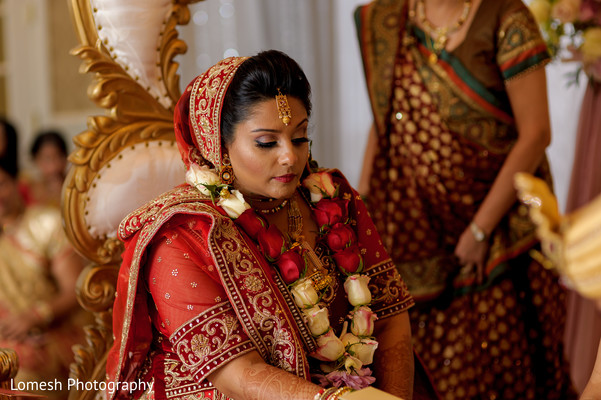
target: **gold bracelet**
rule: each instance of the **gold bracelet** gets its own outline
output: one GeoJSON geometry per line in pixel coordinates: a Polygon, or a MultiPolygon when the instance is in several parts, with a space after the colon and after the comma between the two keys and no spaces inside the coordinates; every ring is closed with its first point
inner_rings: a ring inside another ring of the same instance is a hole
{"type": "Polygon", "coordinates": [[[354,390],[350,387],[347,386],[343,388],[343,389],[339,394],[338,392],[338,397],[339,397],[346,393],[351,392],[354,390]]]}
{"type": "Polygon", "coordinates": [[[352,390],[353,389],[347,386],[342,386],[344,387],[339,388],[326,399],[329,400],[338,400],[340,396],[352,390]]]}
{"type": "Polygon", "coordinates": [[[472,221],[469,226],[469,228],[474,237],[477,242],[482,242],[486,240],[488,236],[484,231],[483,229],[479,227],[476,223],[472,221]]]}
{"type": "Polygon", "coordinates": [[[326,389],[324,388],[322,388],[316,393],[313,399],[314,400],[321,400],[322,396],[324,393],[326,389]]]}

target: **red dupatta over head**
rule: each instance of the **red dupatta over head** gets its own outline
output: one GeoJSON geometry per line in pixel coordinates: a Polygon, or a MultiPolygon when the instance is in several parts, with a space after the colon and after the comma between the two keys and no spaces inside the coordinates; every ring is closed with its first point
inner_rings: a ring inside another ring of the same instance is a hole
{"type": "Polygon", "coordinates": [[[204,165],[208,161],[215,167],[218,173],[221,169],[222,163],[221,136],[220,128],[221,112],[226,91],[238,68],[248,57],[232,57],[223,60],[209,69],[203,74],[195,78],[188,86],[175,107],[174,116],[174,124],[176,140],[184,163],[187,167],[193,163],[204,165]]]}

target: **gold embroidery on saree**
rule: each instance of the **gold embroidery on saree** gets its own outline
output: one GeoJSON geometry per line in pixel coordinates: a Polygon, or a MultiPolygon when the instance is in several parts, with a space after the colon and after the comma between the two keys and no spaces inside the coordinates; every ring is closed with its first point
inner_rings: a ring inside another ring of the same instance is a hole
{"type": "Polygon", "coordinates": [[[168,210],[172,205],[208,200],[209,198],[203,195],[196,189],[188,185],[173,189],[165,193],[159,197],[139,208],[126,216],[120,224],[118,230],[120,239],[125,240],[147,224],[152,224],[160,215],[161,211],[168,210]]]}
{"type": "Polygon", "coordinates": [[[502,21],[500,29],[498,45],[498,63],[501,65],[532,49],[539,47],[544,44],[540,35],[538,28],[530,16],[528,10],[525,9],[511,14],[502,21]]]}
{"type": "Polygon", "coordinates": [[[265,283],[267,278],[260,266],[260,262],[253,253],[247,250],[248,245],[240,235],[234,223],[228,218],[222,218],[219,228],[212,231],[210,237],[211,247],[223,278],[236,310],[240,317],[247,321],[247,331],[264,359],[268,360],[274,365],[292,372],[301,377],[305,377],[307,373],[307,367],[302,359],[296,359],[296,346],[301,344],[290,329],[295,320],[288,320],[286,326],[283,323],[287,314],[281,309],[287,305],[279,303],[277,294],[266,284],[263,290],[256,292],[245,287],[237,287],[235,282],[251,282],[252,287],[257,287],[259,281],[265,283]]]}
{"type": "Polygon", "coordinates": [[[195,189],[189,186],[185,186],[174,189],[130,214],[120,225],[119,234],[122,239],[134,234],[137,230],[142,229],[131,261],[127,293],[120,296],[126,295],[126,314],[123,321],[123,328],[121,333],[119,353],[119,362],[115,377],[115,383],[120,379],[126,353],[127,339],[131,325],[133,314],[133,308],[137,287],[142,255],[150,241],[162,226],[174,215],[184,212],[203,213],[214,217],[217,211],[208,204],[194,201],[202,195],[195,189]],[[191,203],[181,203],[189,200],[191,203]]]}
{"type": "Polygon", "coordinates": [[[188,329],[189,332],[199,332],[192,334],[190,339],[187,334],[178,339],[174,344],[174,349],[177,354],[184,365],[190,369],[196,369],[201,365],[220,354],[225,353],[234,346],[240,343],[242,338],[235,333],[238,326],[238,322],[232,314],[220,314],[210,316],[208,319],[199,319],[196,325],[188,329]]]}
{"type": "Polygon", "coordinates": [[[238,67],[247,58],[233,58],[228,60],[223,61],[211,69],[210,74],[203,79],[197,79],[194,83],[190,97],[190,103],[191,117],[196,121],[190,121],[193,128],[197,143],[203,143],[206,151],[204,155],[216,168],[221,169],[221,139],[219,130],[220,124],[220,115],[225,91],[227,87],[238,67]],[[199,131],[201,127],[203,132],[199,131]]]}
{"type": "Polygon", "coordinates": [[[369,285],[370,292],[372,293],[372,310],[380,317],[395,314],[406,310],[414,304],[413,298],[409,295],[409,291],[392,261],[388,259],[383,262],[371,266],[364,271],[371,279],[369,285]],[[400,298],[406,299],[402,302],[396,302],[400,298]]]}
{"type": "MultiPolygon", "coordinates": [[[[254,349],[251,341],[241,336],[242,328],[236,317],[231,304],[226,301],[204,311],[196,317],[185,323],[168,338],[174,351],[166,351],[163,368],[165,376],[165,388],[168,399],[184,399],[189,395],[199,396],[198,392],[210,390],[213,385],[204,378],[213,371],[229,361],[254,349]]],[[[161,336],[154,341],[159,344],[161,336]]]]}

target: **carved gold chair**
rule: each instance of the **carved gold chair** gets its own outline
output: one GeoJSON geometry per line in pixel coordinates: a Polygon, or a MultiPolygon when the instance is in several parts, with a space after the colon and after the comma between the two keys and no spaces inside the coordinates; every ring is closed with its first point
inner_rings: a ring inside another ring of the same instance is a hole
{"type": "Polygon", "coordinates": [[[0,400],[8,399],[8,397],[3,395],[1,391],[3,389],[10,389],[11,385],[10,384],[11,380],[15,377],[18,369],[18,361],[17,356],[15,351],[11,349],[0,348],[0,400]]]}
{"type": "Polygon", "coordinates": [[[561,215],[559,211],[557,201],[545,182],[531,175],[522,173],[516,175],[515,184],[520,200],[528,206],[531,218],[537,226],[537,233],[541,241],[541,253],[534,254],[542,263],[550,268],[557,268],[566,283],[585,297],[596,299],[601,299],[601,195],[586,205],[577,210],[566,215],[561,215]]]}
{"type": "MultiPolygon", "coordinates": [[[[80,45],[71,52],[83,60],[81,71],[94,77],[87,93],[96,105],[105,110],[101,115],[89,116],[86,130],[75,137],[75,149],[69,158],[72,164],[63,191],[63,216],[67,235],[77,249],[92,262],[79,277],[77,292],[81,304],[95,315],[95,324],[85,327],[86,343],[75,348],[75,360],[71,367],[70,378],[84,381],[104,381],[107,352],[112,343],[112,308],[122,247],[116,236],[118,224],[127,214],[157,195],[184,181],[184,168],[174,139],[172,118],[174,106],[180,95],[178,69],[174,57],[186,51],[186,44],[179,38],[175,26],[188,23],[190,16],[188,6],[193,0],[131,0],[122,2],[107,0],[70,0],[70,8],[80,45]]],[[[93,399],[102,394],[74,389],[68,399],[93,399]]]]}

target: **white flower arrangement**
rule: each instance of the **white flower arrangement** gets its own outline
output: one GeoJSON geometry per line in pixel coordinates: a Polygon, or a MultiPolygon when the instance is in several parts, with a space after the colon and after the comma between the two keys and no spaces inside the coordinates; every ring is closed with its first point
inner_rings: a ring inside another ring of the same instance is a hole
{"type": "Polygon", "coordinates": [[[233,219],[238,218],[245,210],[251,207],[245,200],[241,192],[234,189],[230,189],[229,185],[222,184],[218,174],[212,169],[192,163],[187,170],[185,177],[186,182],[197,189],[203,195],[211,197],[212,201],[218,198],[217,204],[233,219]]]}

